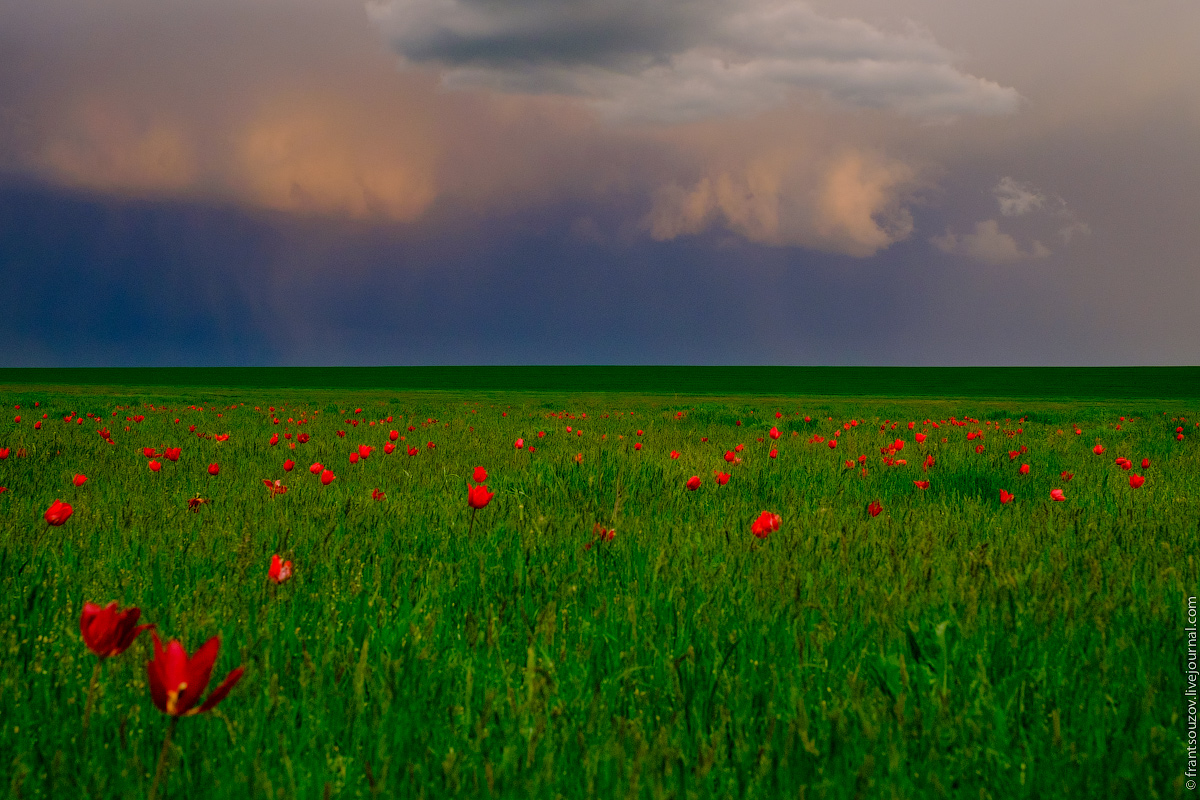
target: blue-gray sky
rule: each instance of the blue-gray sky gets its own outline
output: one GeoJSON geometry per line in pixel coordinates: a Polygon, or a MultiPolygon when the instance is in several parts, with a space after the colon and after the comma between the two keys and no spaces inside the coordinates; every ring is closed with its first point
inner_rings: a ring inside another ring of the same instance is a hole
{"type": "Polygon", "coordinates": [[[979,3],[956,0],[373,0],[208,0],[196,4],[145,0],[0,0],[0,281],[6,296],[0,320],[0,366],[111,365],[541,363],[1018,364],[1200,364],[1200,63],[1200,6],[1187,0],[1099,6],[1083,1],[979,3]]]}

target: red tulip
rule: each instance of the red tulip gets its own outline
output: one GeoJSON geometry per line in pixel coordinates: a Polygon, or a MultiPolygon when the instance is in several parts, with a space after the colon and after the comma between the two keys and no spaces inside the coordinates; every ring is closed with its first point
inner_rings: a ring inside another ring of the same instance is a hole
{"type": "Polygon", "coordinates": [[[777,427],[773,427],[769,430],[768,435],[771,439],[776,440],[780,438],[781,434],[777,427]]]}
{"type": "Polygon", "coordinates": [[[387,495],[377,488],[372,490],[372,499],[378,501],[383,501],[387,495]]]}
{"type": "Polygon", "coordinates": [[[1018,449],[1013,451],[1009,451],[1008,455],[1009,455],[1010,460],[1014,460],[1021,453],[1018,449]]]}
{"type": "Polygon", "coordinates": [[[835,449],[837,446],[837,440],[835,439],[830,439],[828,442],[828,447],[831,449],[835,449]]]}
{"type": "Polygon", "coordinates": [[[311,464],[309,469],[311,474],[315,475],[319,475],[324,468],[322,464],[318,462],[311,464]]]}
{"type": "Polygon", "coordinates": [[[874,500],[869,504],[867,509],[870,516],[875,517],[881,513],[883,509],[879,500],[874,500]]]}
{"type": "Polygon", "coordinates": [[[767,511],[763,511],[757,519],[752,523],[751,530],[752,534],[757,537],[762,539],[766,539],[770,533],[779,530],[781,523],[781,516],[767,511]]]}
{"type": "Polygon", "coordinates": [[[217,463],[213,463],[208,466],[208,472],[210,475],[215,476],[219,473],[219,466],[217,463]]]}
{"type": "Polygon", "coordinates": [[[680,455],[678,451],[672,450],[670,453],[670,458],[674,460],[675,459],[679,459],[680,455]]]}
{"type": "Polygon", "coordinates": [[[927,437],[926,434],[919,432],[915,434],[915,441],[919,444],[924,442],[927,437]]]}
{"type": "Polygon", "coordinates": [[[169,460],[173,462],[177,462],[181,454],[181,448],[164,448],[163,455],[169,460]]]}
{"type": "Polygon", "coordinates": [[[1093,448],[1093,452],[1097,455],[1101,455],[1104,451],[1104,447],[1100,444],[1096,444],[1093,448]]]}
{"type": "Polygon", "coordinates": [[[156,472],[160,471],[162,465],[156,460],[152,460],[148,462],[148,467],[151,471],[156,472]]]}
{"type": "Polygon", "coordinates": [[[390,441],[395,441],[398,439],[399,435],[398,431],[394,430],[391,430],[388,435],[390,441]]]}
{"type": "Polygon", "coordinates": [[[73,478],[73,484],[75,487],[79,487],[83,485],[87,482],[87,477],[82,474],[76,474],[73,478]]]}
{"type": "Polygon", "coordinates": [[[292,471],[295,465],[294,461],[290,459],[286,459],[283,465],[284,472],[288,472],[292,471]]]}
{"type": "Polygon", "coordinates": [[[1062,481],[1066,482],[1070,481],[1073,477],[1073,473],[1067,472],[1065,471],[1061,473],[1060,477],[1062,481]]]}
{"type": "Polygon", "coordinates": [[[278,434],[273,434],[269,441],[269,446],[275,446],[278,444],[279,438],[278,434]]]}
{"type": "Polygon", "coordinates": [[[359,461],[359,454],[356,452],[352,452],[349,456],[349,463],[354,464],[359,461]]]}
{"type": "Polygon", "coordinates": [[[299,443],[307,443],[310,438],[310,434],[303,432],[298,434],[296,438],[299,443]]]}
{"type": "Polygon", "coordinates": [[[277,584],[281,584],[287,580],[292,576],[292,561],[282,562],[278,554],[273,554],[268,573],[268,578],[277,584]]]}
{"type": "Polygon", "coordinates": [[[148,458],[152,458],[157,454],[155,448],[151,447],[143,448],[143,453],[144,457],[148,458]]]}
{"type": "Polygon", "coordinates": [[[406,453],[410,456],[415,456],[419,454],[419,449],[414,446],[409,446],[406,453]]]}
{"type": "Polygon", "coordinates": [[[8,459],[10,452],[10,448],[0,448],[0,460],[8,459]]]}
{"type": "Polygon", "coordinates": [[[1142,468],[1145,469],[1149,468],[1150,464],[1150,460],[1148,458],[1144,458],[1141,463],[1142,468]]]}
{"type": "Polygon", "coordinates": [[[209,711],[221,702],[243,675],[244,667],[235,668],[197,709],[193,707],[210,682],[212,669],[220,649],[220,638],[213,636],[189,658],[179,640],[170,640],[164,648],[156,632],[152,631],[154,646],[154,658],[147,663],[147,676],[153,702],[161,712],[177,717],[209,711]]]}
{"type": "Polygon", "coordinates": [[[642,442],[638,442],[634,444],[634,449],[640,451],[642,448],[642,442]]]}
{"type": "Polygon", "coordinates": [[[522,438],[517,438],[514,443],[514,449],[522,449],[524,446],[524,442],[522,438]]]}
{"type": "Polygon", "coordinates": [[[1001,504],[1006,504],[1010,502],[1014,497],[1014,495],[1002,489],[1000,491],[1000,500],[1001,504]]]}
{"type": "Polygon", "coordinates": [[[332,471],[328,469],[324,469],[321,473],[320,480],[323,485],[329,485],[336,477],[332,471]]]}
{"type": "Polygon", "coordinates": [[[364,444],[359,446],[358,450],[358,454],[361,458],[365,459],[369,457],[372,448],[364,444]]]}
{"type": "Polygon", "coordinates": [[[777,459],[778,452],[776,448],[774,448],[770,450],[769,454],[769,458],[773,459],[777,459]]]}
{"type": "Polygon", "coordinates": [[[929,488],[930,482],[927,480],[914,480],[913,482],[916,487],[922,490],[925,490],[929,488]]]}
{"type": "Polygon", "coordinates": [[[200,506],[209,502],[209,500],[201,498],[197,495],[197,496],[188,500],[188,509],[197,514],[200,506]]]}
{"type": "Polygon", "coordinates": [[[221,442],[228,441],[230,434],[226,433],[227,434],[217,434],[213,437],[215,441],[221,442]]]}
{"type": "Polygon", "coordinates": [[[1139,488],[1143,485],[1145,481],[1145,477],[1135,474],[1131,474],[1129,479],[1129,483],[1132,488],[1139,488]]]}
{"type": "Polygon", "coordinates": [[[481,466],[477,466],[474,470],[473,479],[475,483],[482,483],[486,482],[488,475],[485,468],[481,466]]]}
{"type": "Polygon", "coordinates": [[[727,484],[730,479],[730,474],[716,471],[715,470],[714,474],[716,482],[719,486],[723,486],[727,484]]]}
{"type": "Polygon", "coordinates": [[[56,526],[62,525],[73,513],[73,509],[71,505],[56,499],[44,513],[44,517],[47,523],[56,526]]]}
{"type": "Polygon", "coordinates": [[[84,604],[80,622],[80,629],[85,645],[101,659],[119,655],[127,649],[141,632],[148,628],[154,628],[153,624],[136,625],[141,613],[139,608],[131,607],[122,611],[118,607],[117,603],[113,601],[103,608],[90,602],[84,604]]]}
{"type": "Polygon", "coordinates": [[[685,485],[686,489],[690,491],[694,491],[698,489],[701,484],[701,479],[697,476],[691,476],[687,481],[685,485]]]}
{"type": "Polygon", "coordinates": [[[1027,475],[1030,471],[1030,465],[1026,464],[1022,464],[1018,471],[1022,475],[1027,475]]]}
{"type": "Polygon", "coordinates": [[[1058,502],[1065,501],[1065,496],[1062,489],[1053,489],[1050,493],[1052,500],[1058,502]]]}
{"type": "Polygon", "coordinates": [[[976,446],[975,450],[976,454],[981,454],[985,451],[985,446],[981,444],[981,445],[976,446]]]}
{"type": "Polygon", "coordinates": [[[494,496],[495,492],[489,492],[485,485],[469,486],[468,493],[468,503],[470,507],[477,510],[486,507],[494,496]]]}
{"type": "Polygon", "coordinates": [[[902,450],[905,446],[905,442],[901,439],[897,439],[893,444],[893,449],[898,452],[902,450]]]}
{"type": "Polygon", "coordinates": [[[268,488],[270,496],[273,498],[275,494],[281,494],[286,493],[287,487],[283,486],[280,480],[272,481],[268,479],[263,479],[262,482],[268,488]]]}

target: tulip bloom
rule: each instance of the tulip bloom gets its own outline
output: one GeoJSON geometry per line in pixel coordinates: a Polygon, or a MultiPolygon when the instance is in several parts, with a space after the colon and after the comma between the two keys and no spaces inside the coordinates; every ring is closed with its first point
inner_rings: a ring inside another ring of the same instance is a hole
{"type": "Polygon", "coordinates": [[[870,516],[875,517],[881,513],[883,509],[879,500],[874,500],[869,504],[867,509],[870,516]]]}
{"type": "Polygon", "coordinates": [[[75,487],[79,487],[83,485],[87,482],[87,477],[82,474],[76,474],[73,478],[73,484],[75,487]]]}
{"type": "Polygon", "coordinates": [[[1053,501],[1060,502],[1065,501],[1065,496],[1062,489],[1053,489],[1050,493],[1051,498],[1053,501]]]}
{"type": "Polygon", "coordinates": [[[1131,474],[1129,480],[1130,487],[1135,489],[1139,488],[1143,485],[1145,481],[1145,477],[1135,474],[1131,474]]]}
{"type": "Polygon", "coordinates": [[[277,584],[281,584],[290,578],[292,574],[292,563],[290,560],[283,562],[278,554],[273,554],[268,572],[268,578],[277,584]]]}
{"type": "Polygon", "coordinates": [[[766,539],[770,533],[779,530],[781,523],[781,516],[764,510],[757,519],[752,523],[751,530],[752,534],[758,538],[762,539],[766,539]]]}
{"type": "Polygon", "coordinates": [[[472,486],[468,490],[468,503],[470,507],[477,510],[485,507],[488,505],[495,493],[489,491],[485,485],[472,486]]]}
{"type": "Polygon", "coordinates": [[[1027,464],[1022,464],[1018,471],[1022,475],[1027,475],[1030,471],[1030,466],[1027,464]]]}
{"type": "Polygon", "coordinates": [[[377,488],[372,490],[372,499],[378,501],[383,501],[387,495],[377,488]]]}
{"type": "Polygon", "coordinates": [[[1149,468],[1150,464],[1150,459],[1146,458],[1144,458],[1141,463],[1142,468],[1144,469],[1149,468]]]}
{"type": "Polygon", "coordinates": [[[1010,502],[1014,497],[1014,495],[1002,489],[1000,491],[999,489],[1000,501],[1001,504],[1006,504],[1010,502]]]}
{"type": "Polygon", "coordinates": [[[731,451],[727,451],[724,455],[724,459],[726,462],[733,463],[736,458],[735,452],[731,451]]]}
{"type": "Polygon", "coordinates": [[[1093,449],[1094,454],[1101,455],[1104,451],[1104,447],[1098,443],[1093,449]]]}
{"type": "Polygon", "coordinates": [[[286,459],[283,465],[284,472],[288,472],[292,471],[295,465],[294,461],[290,459],[286,459]]]}
{"type": "Polygon", "coordinates": [[[142,631],[154,627],[153,623],[137,625],[141,613],[139,608],[131,607],[121,611],[114,600],[103,608],[90,602],[84,604],[80,622],[81,635],[86,646],[101,660],[121,654],[128,648],[142,631]]]}
{"type": "Polygon", "coordinates": [[[219,466],[217,463],[213,463],[208,466],[208,473],[213,476],[216,476],[219,472],[219,466]]]}
{"type": "Polygon", "coordinates": [[[198,708],[193,708],[210,682],[212,669],[220,648],[219,637],[212,637],[189,658],[182,644],[177,640],[171,640],[164,647],[156,632],[152,631],[155,657],[146,663],[147,674],[152,700],[160,711],[174,717],[188,716],[209,711],[221,702],[243,675],[245,667],[239,667],[230,672],[198,708]]]}
{"type": "Polygon", "coordinates": [[[358,447],[358,453],[359,457],[364,459],[368,458],[372,449],[370,446],[363,444],[358,447]]]}
{"type": "Polygon", "coordinates": [[[269,446],[277,446],[279,439],[278,434],[273,434],[269,441],[269,446]]]}
{"type": "Polygon", "coordinates": [[[272,498],[277,494],[281,494],[286,493],[287,487],[283,486],[280,480],[272,481],[268,479],[263,479],[262,482],[268,489],[269,493],[272,498]]]}
{"type": "Polygon", "coordinates": [[[781,434],[777,427],[773,427],[769,430],[768,435],[771,439],[776,440],[780,438],[781,434]]]}
{"type": "Polygon", "coordinates": [[[928,489],[930,484],[928,480],[914,480],[913,483],[916,487],[922,490],[928,489]]]}
{"type": "Polygon", "coordinates": [[[701,484],[701,479],[697,476],[692,476],[686,481],[685,488],[690,491],[696,491],[701,484]]]}
{"type": "Polygon", "coordinates": [[[349,463],[354,464],[359,461],[359,454],[356,452],[352,452],[349,456],[349,463]]]}
{"type": "Polygon", "coordinates": [[[517,438],[514,443],[514,449],[522,449],[524,446],[524,442],[522,438],[517,438]]]}
{"type": "Polygon", "coordinates": [[[177,462],[181,454],[181,448],[164,448],[163,455],[169,460],[173,462],[177,462]]]}
{"type": "Polygon", "coordinates": [[[678,451],[672,450],[670,453],[670,458],[674,460],[675,459],[679,459],[680,455],[678,451]]]}
{"type": "Polygon", "coordinates": [[[919,444],[924,442],[926,438],[926,434],[919,432],[915,434],[915,441],[919,444]]]}
{"type": "Polygon", "coordinates": [[[321,473],[320,480],[323,485],[329,485],[336,477],[332,471],[328,469],[324,469],[321,473]]]}
{"type": "Polygon", "coordinates": [[[156,460],[150,460],[148,463],[148,468],[153,472],[158,472],[161,468],[161,464],[156,460]]]}
{"type": "Polygon", "coordinates": [[[1073,473],[1063,471],[1060,476],[1061,480],[1065,482],[1070,481],[1073,477],[1073,473]]]}
{"type": "Polygon", "coordinates": [[[769,453],[769,458],[773,459],[777,459],[778,452],[776,448],[772,448],[769,453]]]}
{"type": "Polygon", "coordinates": [[[47,523],[51,525],[58,526],[62,525],[73,514],[73,507],[69,504],[56,499],[44,513],[44,517],[47,523]]]}
{"type": "Polygon", "coordinates": [[[714,474],[716,482],[720,486],[724,486],[729,482],[730,478],[730,474],[717,471],[715,471],[714,474]]]}
{"type": "Polygon", "coordinates": [[[475,483],[482,483],[486,482],[488,475],[486,469],[481,466],[477,466],[473,472],[473,479],[475,483]]]}
{"type": "Polygon", "coordinates": [[[830,439],[828,442],[828,447],[831,449],[835,449],[837,446],[837,440],[835,439],[830,439]]]}

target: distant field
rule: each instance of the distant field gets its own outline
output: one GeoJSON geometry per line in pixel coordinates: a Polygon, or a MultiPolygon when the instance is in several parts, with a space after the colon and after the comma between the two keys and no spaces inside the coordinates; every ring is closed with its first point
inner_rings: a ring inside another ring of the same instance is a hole
{"type": "Polygon", "coordinates": [[[995,397],[1069,399],[1200,398],[1200,367],[1011,368],[1003,367],[921,368],[899,367],[808,367],[600,366],[481,366],[477,367],[290,367],[256,368],[0,369],[0,385],[54,385],[277,388],[481,391],[580,392],[635,392],[649,394],[705,395],[927,397],[995,397]]]}
{"type": "Polygon", "coordinates": [[[158,798],[793,798],[1185,798],[1185,609],[1200,586],[1200,408],[1193,370],[975,371],[533,367],[458,369],[104,371],[93,386],[52,385],[76,372],[0,372],[0,520],[0,791],[13,798],[147,797],[163,751],[168,755],[158,798]],[[192,651],[213,635],[222,641],[210,684],[242,665],[246,674],[215,710],[180,721],[164,751],[169,724],[148,689],[149,634],[97,668],[79,633],[82,605],[116,600],[192,651]],[[467,497],[479,466],[494,497],[474,513],[467,497]],[[279,586],[267,579],[272,554],[292,562],[294,575],[279,586]],[[55,499],[72,507],[60,526],[45,517],[55,499]]]}

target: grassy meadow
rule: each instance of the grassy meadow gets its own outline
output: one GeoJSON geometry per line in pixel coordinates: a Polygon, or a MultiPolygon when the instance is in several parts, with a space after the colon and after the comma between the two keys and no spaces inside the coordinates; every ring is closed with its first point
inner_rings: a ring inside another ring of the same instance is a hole
{"type": "Polygon", "coordinates": [[[0,386],[0,792],[10,797],[147,797],[169,724],[148,693],[149,633],[101,665],[88,730],[82,725],[96,659],[80,639],[83,603],[135,605],[163,639],[180,639],[189,653],[214,634],[221,640],[211,685],[240,665],[246,675],[214,710],[178,721],[158,796],[177,798],[1094,798],[1177,798],[1184,790],[1184,606],[1200,585],[1200,410],[1194,398],[1117,400],[842,397],[284,388],[0,386]],[[466,496],[478,465],[494,498],[473,514],[466,496]],[[273,553],[293,562],[294,576],[280,585],[267,579],[273,553]],[[750,529],[763,510],[781,515],[780,528],[759,539],[750,529]],[[63,525],[49,525],[43,515],[57,498],[74,509],[63,525]],[[326,486],[308,468],[317,462],[337,476],[326,486]]]}

